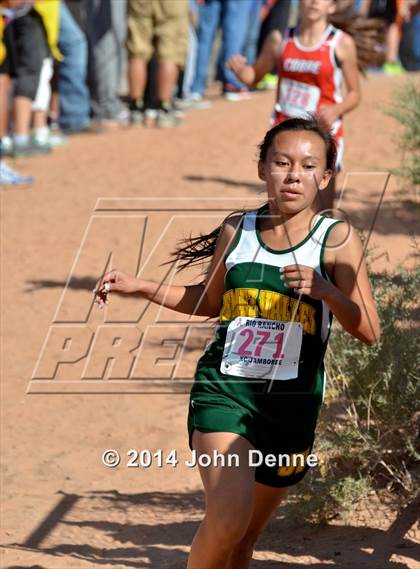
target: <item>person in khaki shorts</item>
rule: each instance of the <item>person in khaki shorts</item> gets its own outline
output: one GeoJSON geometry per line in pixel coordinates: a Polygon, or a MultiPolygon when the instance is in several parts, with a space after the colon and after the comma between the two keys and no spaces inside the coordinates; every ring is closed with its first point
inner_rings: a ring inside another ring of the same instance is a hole
{"type": "Polygon", "coordinates": [[[178,125],[178,121],[172,106],[172,95],[178,79],[179,69],[183,67],[188,46],[188,0],[128,0],[128,29],[127,46],[129,57],[129,74],[130,108],[131,123],[141,123],[144,119],[144,93],[147,80],[147,63],[155,52],[158,60],[158,74],[157,79],[159,103],[160,107],[158,112],[157,125],[161,127],[169,127],[178,125]]]}

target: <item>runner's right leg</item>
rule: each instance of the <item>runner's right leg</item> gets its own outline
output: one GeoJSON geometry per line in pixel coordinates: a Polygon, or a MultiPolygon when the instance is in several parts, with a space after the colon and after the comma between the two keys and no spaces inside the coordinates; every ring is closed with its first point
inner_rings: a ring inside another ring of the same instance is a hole
{"type": "Polygon", "coordinates": [[[212,456],[214,450],[224,453],[237,454],[239,458],[239,466],[216,466],[212,464],[207,467],[199,466],[200,472],[206,495],[206,514],[193,540],[188,561],[187,569],[224,569],[230,554],[234,547],[240,540],[248,528],[254,508],[254,500],[255,468],[249,466],[248,454],[250,450],[254,448],[248,440],[237,434],[226,432],[218,432],[204,433],[195,429],[192,438],[192,445],[197,454],[197,459],[200,454],[208,454],[212,456]]]}

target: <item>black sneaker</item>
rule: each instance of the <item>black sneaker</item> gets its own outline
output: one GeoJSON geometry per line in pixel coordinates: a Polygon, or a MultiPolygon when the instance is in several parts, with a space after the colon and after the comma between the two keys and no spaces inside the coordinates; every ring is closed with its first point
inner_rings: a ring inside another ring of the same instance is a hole
{"type": "Polygon", "coordinates": [[[143,124],[144,120],[144,112],[136,109],[137,110],[130,110],[130,122],[132,125],[143,124]]]}
{"type": "Polygon", "coordinates": [[[172,106],[162,104],[158,112],[156,122],[156,126],[160,128],[173,128],[181,125],[183,113],[176,109],[172,106]]]}
{"type": "Polygon", "coordinates": [[[82,126],[70,128],[63,128],[62,131],[65,135],[69,135],[69,136],[81,134],[101,134],[107,131],[98,121],[92,121],[82,126]]]}
{"type": "Polygon", "coordinates": [[[22,157],[27,157],[41,155],[45,155],[50,153],[52,149],[50,144],[46,143],[42,143],[34,141],[24,144],[14,144],[13,151],[13,155],[15,158],[22,157]]]}
{"type": "Polygon", "coordinates": [[[129,109],[129,120],[132,125],[144,124],[145,115],[145,111],[144,107],[143,102],[133,101],[130,102],[129,109]]]}

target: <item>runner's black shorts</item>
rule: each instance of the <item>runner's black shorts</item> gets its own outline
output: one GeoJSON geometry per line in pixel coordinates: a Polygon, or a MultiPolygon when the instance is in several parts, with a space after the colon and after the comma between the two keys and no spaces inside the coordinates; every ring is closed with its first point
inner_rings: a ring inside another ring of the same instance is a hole
{"type": "Polygon", "coordinates": [[[321,402],[314,398],[305,398],[298,395],[290,398],[280,397],[279,402],[279,409],[277,414],[264,414],[246,407],[223,394],[209,393],[193,393],[190,398],[188,418],[189,446],[192,451],[192,437],[194,429],[203,432],[231,432],[242,436],[250,442],[256,450],[260,450],[264,459],[261,465],[255,467],[255,481],[273,487],[284,487],[293,485],[301,481],[310,468],[305,457],[312,453],[315,436],[315,430],[321,402]],[[276,460],[274,465],[267,465],[264,458],[269,454],[275,455],[276,460]]]}

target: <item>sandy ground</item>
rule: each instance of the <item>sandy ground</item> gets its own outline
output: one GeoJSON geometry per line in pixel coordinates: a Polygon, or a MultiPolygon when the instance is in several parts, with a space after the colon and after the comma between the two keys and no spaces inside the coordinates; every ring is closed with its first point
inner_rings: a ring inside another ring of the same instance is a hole
{"type": "MultiPolygon", "coordinates": [[[[174,342],[186,339],[186,320],[136,301],[115,298],[108,311],[93,310],[91,289],[112,255],[113,266],[133,272],[140,263],[147,277],[163,278],[169,269],[159,265],[173,248],[175,239],[214,225],[228,209],[262,201],[261,187],[256,176],[256,147],[266,128],[272,93],[264,93],[237,104],[215,99],[213,110],[191,111],[180,129],[168,131],[139,127],[96,136],[77,136],[51,156],[22,160],[16,165],[37,177],[32,188],[1,189],[2,229],[2,445],[1,568],[85,569],[162,568],[180,569],[185,567],[188,549],[203,513],[204,502],[197,468],[187,468],[183,461],[189,457],[186,426],[188,393],[181,380],[176,389],[174,380],[191,376],[203,334],[189,335],[181,366],[173,368],[174,342]],[[129,449],[177,451],[179,464],[135,468],[127,468],[129,449]],[[122,458],[119,468],[104,467],[100,455],[107,449],[118,449],[122,458]],[[117,349],[126,342],[139,349],[133,382],[126,381],[133,354],[117,349]],[[153,378],[170,376],[174,379],[153,385],[153,378]],[[107,358],[116,352],[119,357],[107,364],[107,358]],[[143,346],[138,342],[147,328],[143,346]],[[109,328],[118,330],[111,338],[109,328]]],[[[371,75],[363,84],[363,103],[346,121],[345,171],[339,185],[346,188],[340,204],[357,227],[368,232],[376,218],[369,244],[374,250],[373,270],[391,269],[405,259],[413,263],[411,240],[415,225],[414,195],[399,198],[396,178],[391,178],[376,216],[388,170],[400,163],[396,124],[382,111],[390,102],[393,89],[407,79],[371,75]]],[[[345,524],[339,520],[324,528],[290,521],[281,506],[257,546],[252,568],[385,568],[419,567],[419,532],[414,525],[413,506],[398,516],[392,508],[372,498],[345,524]]],[[[191,282],[198,275],[193,271],[175,278],[176,282],[191,282]]]]}

